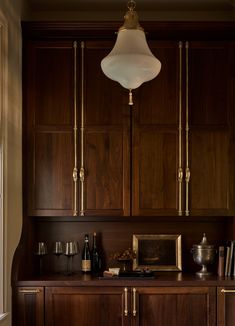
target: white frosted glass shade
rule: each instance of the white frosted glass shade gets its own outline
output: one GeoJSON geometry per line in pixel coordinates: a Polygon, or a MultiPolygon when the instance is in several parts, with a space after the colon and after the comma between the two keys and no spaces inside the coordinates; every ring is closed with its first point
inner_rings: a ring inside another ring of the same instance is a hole
{"type": "Polygon", "coordinates": [[[101,67],[104,74],[109,78],[120,83],[124,88],[131,89],[138,88],[142,83],[153,79],[159,74],[161,67],[160,61],[153,55],[148,46],[146,40],[144,31],[137,29],[125,29],[118,32],[117,40],[112,50],[101,62],[101,67]]]}

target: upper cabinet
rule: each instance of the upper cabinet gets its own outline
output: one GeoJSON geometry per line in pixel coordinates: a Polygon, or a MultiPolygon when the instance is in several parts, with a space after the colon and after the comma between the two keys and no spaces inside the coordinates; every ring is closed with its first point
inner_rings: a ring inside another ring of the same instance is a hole
{"type": "Polygon", "coordinates": [[[83,102],[81,108],[81,114],[84,118],[81,139],[81,151],[84,152],[84,190],[81,186],[80,202],[81,212],[87,215],[130,215],[130,161],[129,120],[130,114],[127,99],[127,94],[118,83],[112,81],[105,76],[102,71],[100,65],[101,60],[109,53],[113,45],[113,42],[97,41],[86,41],[82,49],[83,57],[82,63],[84,67],[83,86],[83,102]]]}
{"type": "Polygon", "coordinates": [[[234,44],[227,42],[189,42],[188,49],[188,78],[187,82],[188,96],[189,141],[188,148],[188,161],[190,172],[188,202],[188,214],[215,215],[233,214],[235,206],[234,197],[234,119],[235,115],[234,104],[235,77],[234,44]]]}
{"type": "Polygon", "coordinates": [[[24,59],[24,91],[25,123],[25,138],[24,157],[27,158],[26,162],[25,177],[26,183],[28,215],[69,215],[73,214],[74,198],[73,176],[74,160],[74,139],[73,135],[74,119],[74,48],[72,42],[43,42],[40,41],[27,43],[24,59]]]}
{"type": "Polygon", "coordinates": [[[101,38],[70,41],[50,40],[26,41],[24,49],[24,84],[25,140],[24,144],[25,170],[25,206],[28,210],[28,215],[37,216],[62,216],[83,215],[118,216],[211,215],[233,215],[235,211],[235,69],[235,46],[233,42],[156,40],[149,40],[150,49],[162,63],[160,74],[153,80],[142,85],[133,92],[134,106],[128,106],[128,92],[117,83],[107,78],[101,71],[100,62],[109,52],[115,42],[101,38]]]}

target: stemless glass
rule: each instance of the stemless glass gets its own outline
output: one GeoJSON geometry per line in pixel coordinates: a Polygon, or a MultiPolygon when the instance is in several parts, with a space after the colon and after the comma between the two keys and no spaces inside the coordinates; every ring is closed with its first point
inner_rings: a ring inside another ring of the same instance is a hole
{"type": "Polygon", "coordinates": [[[43,271],[42,260],[45,255],[46,255],[48,251],[47,250],[47,244],[44,242],[38,242],[36,246],[35,256],[36,254],[39,258],[39,275],[42,275],[43,271]]]}
{"type": "Polygon", "coordinates": [[[73,259],[74,255],[78,254],[78,245],[76,241],[69,241],[71,242],[66,242],[65,246],[65,250],[64,254],[66,255],[67,259],[67,273],[65,274],[69,275],[73,274],[73,259]]]}
{"type": "Polygon", "coordinates": [[[58,274],[59,272],[59,258],[63,253],[63,242],[59,241],[55,241],[57,242],[54,242],[53,247],[53,254],[56,256],[55,271],[57,271],[58,274]]]}

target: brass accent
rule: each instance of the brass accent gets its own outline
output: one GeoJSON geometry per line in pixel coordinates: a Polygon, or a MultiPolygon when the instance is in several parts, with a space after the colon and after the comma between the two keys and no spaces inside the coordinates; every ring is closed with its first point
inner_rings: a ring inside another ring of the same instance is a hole
{"type": "Polygon", "coordinates": [[[123,31],[129,29],[135,29],[143,31],[143,28],[140,26],[139,21],[138,15],[136,11],[135,12],[136,3],[134,0],[130,0],[127,4],[128,11],[126,13],[124,17],[124,23],[119,29],[119,31],[123,31]]]}
{"type": "Polygon", "coordinates": [[[76,216],[78,215],[77,204],[77,199],[78,201],[77,194],[77,190],[78,186],[77,181],[78,180],[77,175],[78,168],[77,165],[77,43],[75,40],[73,44],[74,52],[74,167],[73,171],[74,189],[74,208],[73,215],[76,216]]]}
{"type": "Polygon", "coordinates": [[[229,290],[221,289],[221,293],[235,293],[235,290],[229,290]]]}
{"type": "Polygon", "coordinates": [[[23,293],[32,294],[40,293],[42,291],[39,289],[19,289],[19,293],[23,293]]]}
{"type": "Polygon", "coordinates": [[[85,178],[84,159],[84,49],[85,45],[83,41],[81,43],[81,129],[80,127],[81,135],[80,151],[81,153],[81,164],[79,176],[80,176],[80,216],[84,216],[85,215],[84,210],[84,184],[85,178]]]}
{"type": "Polygon", "coordinates": [[[133,297],[133,309],[132,313],[135,318],[137,313],[136,306],[136,288],[134,288],[132,289],[133,297]]]}
{"type": "Polygon", "coordinates": [[[126,288],[124,288],[124,316],[128,316],[128,302],[127,304],[128,300],[128,289],[126,288]]]}
{"type": "Polygon", "coordinates": [[[185,129],[186,133],[185,137],[186,147],[186,158],[185,177],[185,182],[186,186],[185,195],[186,195],[185,202],[185,215],[188,216],[189,214],[189,186],[190,178],[189,159],[189,116],[188,97],[188,89],[189,81],[188,66],[189,68],[188,61],[188,54],[189,44],[187,41],[185,46],[186,50],[186,124],[185,129]]]}
{"type": "Polygon", "coordinates": [[[183,178],[182,159],[182,42],[179,42],[179,125],[178,130],[179,130],[178,134],[179,148],[179,160],[178,165],[179,163],[178,172],[178,189],[179,193],[178,198],[178,215],[182,215],[182,186],[183,178]]]}
{"type": "Polygon", "coordinates": [[[133,99],[132,95],[132,91],[130,88],[129,93],[129,103],[127,104],[132,105],[133,105],[133,99]]]}

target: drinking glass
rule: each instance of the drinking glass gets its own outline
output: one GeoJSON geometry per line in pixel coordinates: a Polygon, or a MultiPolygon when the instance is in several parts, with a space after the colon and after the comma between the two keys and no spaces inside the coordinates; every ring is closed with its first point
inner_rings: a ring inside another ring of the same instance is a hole
{"type": "Polygon", "coordinates": [[[55,269],[55,271],[56,269],[59,274],[59,257],[62,255],[64,251],[63,250],[63,242],[59,241],[55,241],[57,242],[54,242],[53,247],[53,253],[56,257],[55,269]]]}
{"type": "Polygon", "coordinates": [[[47,254],[48,250],[47,252],[47,244],[44,242],[38,242],[36,246],[35,256],[36,254],[39,258],[39,275],[42,275],[43,270],[42,261],[43,257],[47,254]]]}
{"type": "Polygon", "coordinates": [[[73,274],[73,259],[74,255],[78,254],[78,245],[76,241],[69,241],[71,242],[66,242],[65,247],[65,251],[64,253],[67,258],[67,273],[65,274],[69,275],[73,274]]]}

